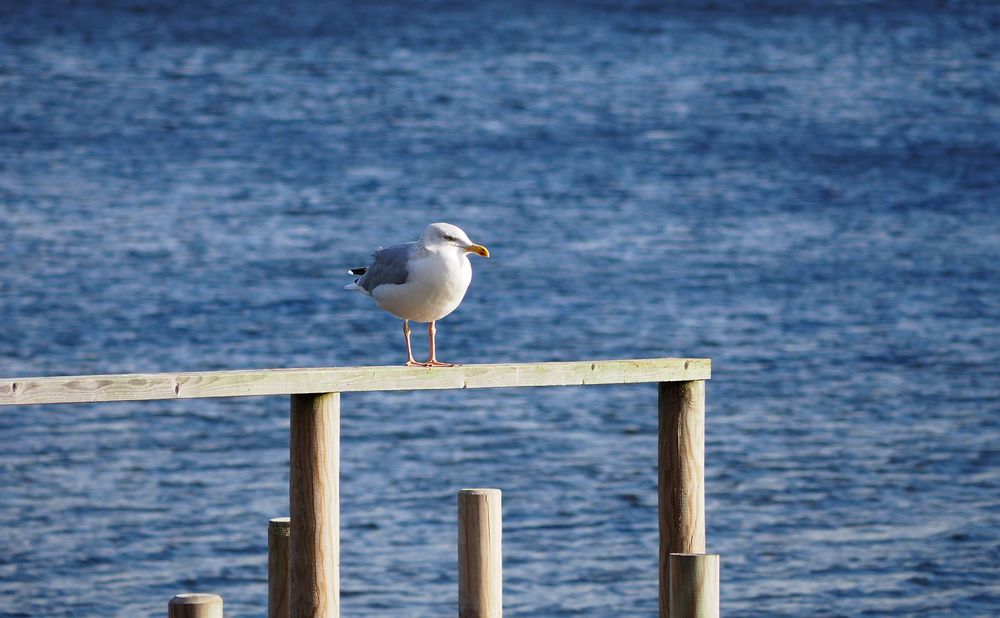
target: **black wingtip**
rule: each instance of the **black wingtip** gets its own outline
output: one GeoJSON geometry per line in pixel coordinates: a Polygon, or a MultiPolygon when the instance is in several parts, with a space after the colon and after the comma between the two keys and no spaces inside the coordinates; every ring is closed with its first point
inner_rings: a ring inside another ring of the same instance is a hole
{"type": "Polygon", "coordinates": [[[360,276],[365,274],[367,270],[367,268],[355,268],[348,270],[349,274],[357,276],[360,276]]]}

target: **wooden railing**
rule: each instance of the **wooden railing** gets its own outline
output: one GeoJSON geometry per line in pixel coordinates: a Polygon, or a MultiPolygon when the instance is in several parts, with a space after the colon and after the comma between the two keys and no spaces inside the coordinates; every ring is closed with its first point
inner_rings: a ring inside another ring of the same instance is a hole
{"type": "MultiPolygon", "coordinates": [[[[483,364],[434,368],[387,366],[45,377],[0,379],[0,406],[275,395],[291,395],[290,508],[288,555],[288,604],[271,609],[271,616],[338,618],[339,614],[339,506],[340,394],[345,392],[646,383],[659,382],[659,563],[660,616],[670,615],[670,554],[705,554],[704,479],[704,385],[712,370],[708,359],[652,359],[510,364],[483,364]]],[[[480,575],[464,572],[459,564],[463,589],[500,590],[500,581],[469,582],[480,575]]],[[[178,615],[196,615],[191,608],[208,607],[209,603],[189,598],[176,600],[178,615]]],[[[474,610],[459,615],[498,616],[497,610],[474,610]]],[[[485,555],[491,548],[465,547],[468,552],[485,555]]],[[[476,569],[476,573],[500,573],[498,568],[476,569]]],[[[685,578],[675,577],[675,586],[688,586],[685,578]]],[[[221,599],[216,608],[221,616],[221,599]]]]}

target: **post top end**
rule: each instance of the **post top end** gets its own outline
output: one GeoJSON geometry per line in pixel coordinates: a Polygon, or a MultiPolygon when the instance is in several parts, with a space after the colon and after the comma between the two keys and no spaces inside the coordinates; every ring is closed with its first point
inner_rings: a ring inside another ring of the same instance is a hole
{"type": "Polygon", "coordinates": [[[501,490],[496,488],[466,488],[458,490],[460,495],[501,495],[501,490]]]}
{"type": "Polygon", "coordinates": [[[169,605],[197,605],[218,603],[222,603],[222,599],[219,595],[207,593],[183,593],[174,596],[169,605]]]}
{"type": "Polygon", "coordinates": [[[268,526],[268,530],[271,535],[278,536],[290,536],[290,517],[279,517],[277,518],[270,518],[268,526]]]}

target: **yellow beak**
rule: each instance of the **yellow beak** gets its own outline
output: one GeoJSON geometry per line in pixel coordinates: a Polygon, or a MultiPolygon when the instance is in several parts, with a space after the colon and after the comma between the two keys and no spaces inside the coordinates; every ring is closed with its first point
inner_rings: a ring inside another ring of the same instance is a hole
{"type": "Polygon", "coordinates": [[[488,249],[481,245],[473,244],[466,247],[466,251],[477,254],[483,257],[488,258],[490,257],[490,253],[488,249]]]}

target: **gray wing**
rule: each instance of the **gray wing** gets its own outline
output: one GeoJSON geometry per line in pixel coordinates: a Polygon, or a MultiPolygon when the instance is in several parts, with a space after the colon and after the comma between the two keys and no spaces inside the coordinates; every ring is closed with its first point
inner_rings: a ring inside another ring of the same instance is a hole
{"type": "Polygon", "coordinates": [[[415,243],[412,242],[380,249],[373,254],[373,258],[362,277],[356,280],[356,284],[370,293],[378,286],[384,284],[402,284],[407,281],[408,273],[408,262],[411,251],[415,243]]]}

